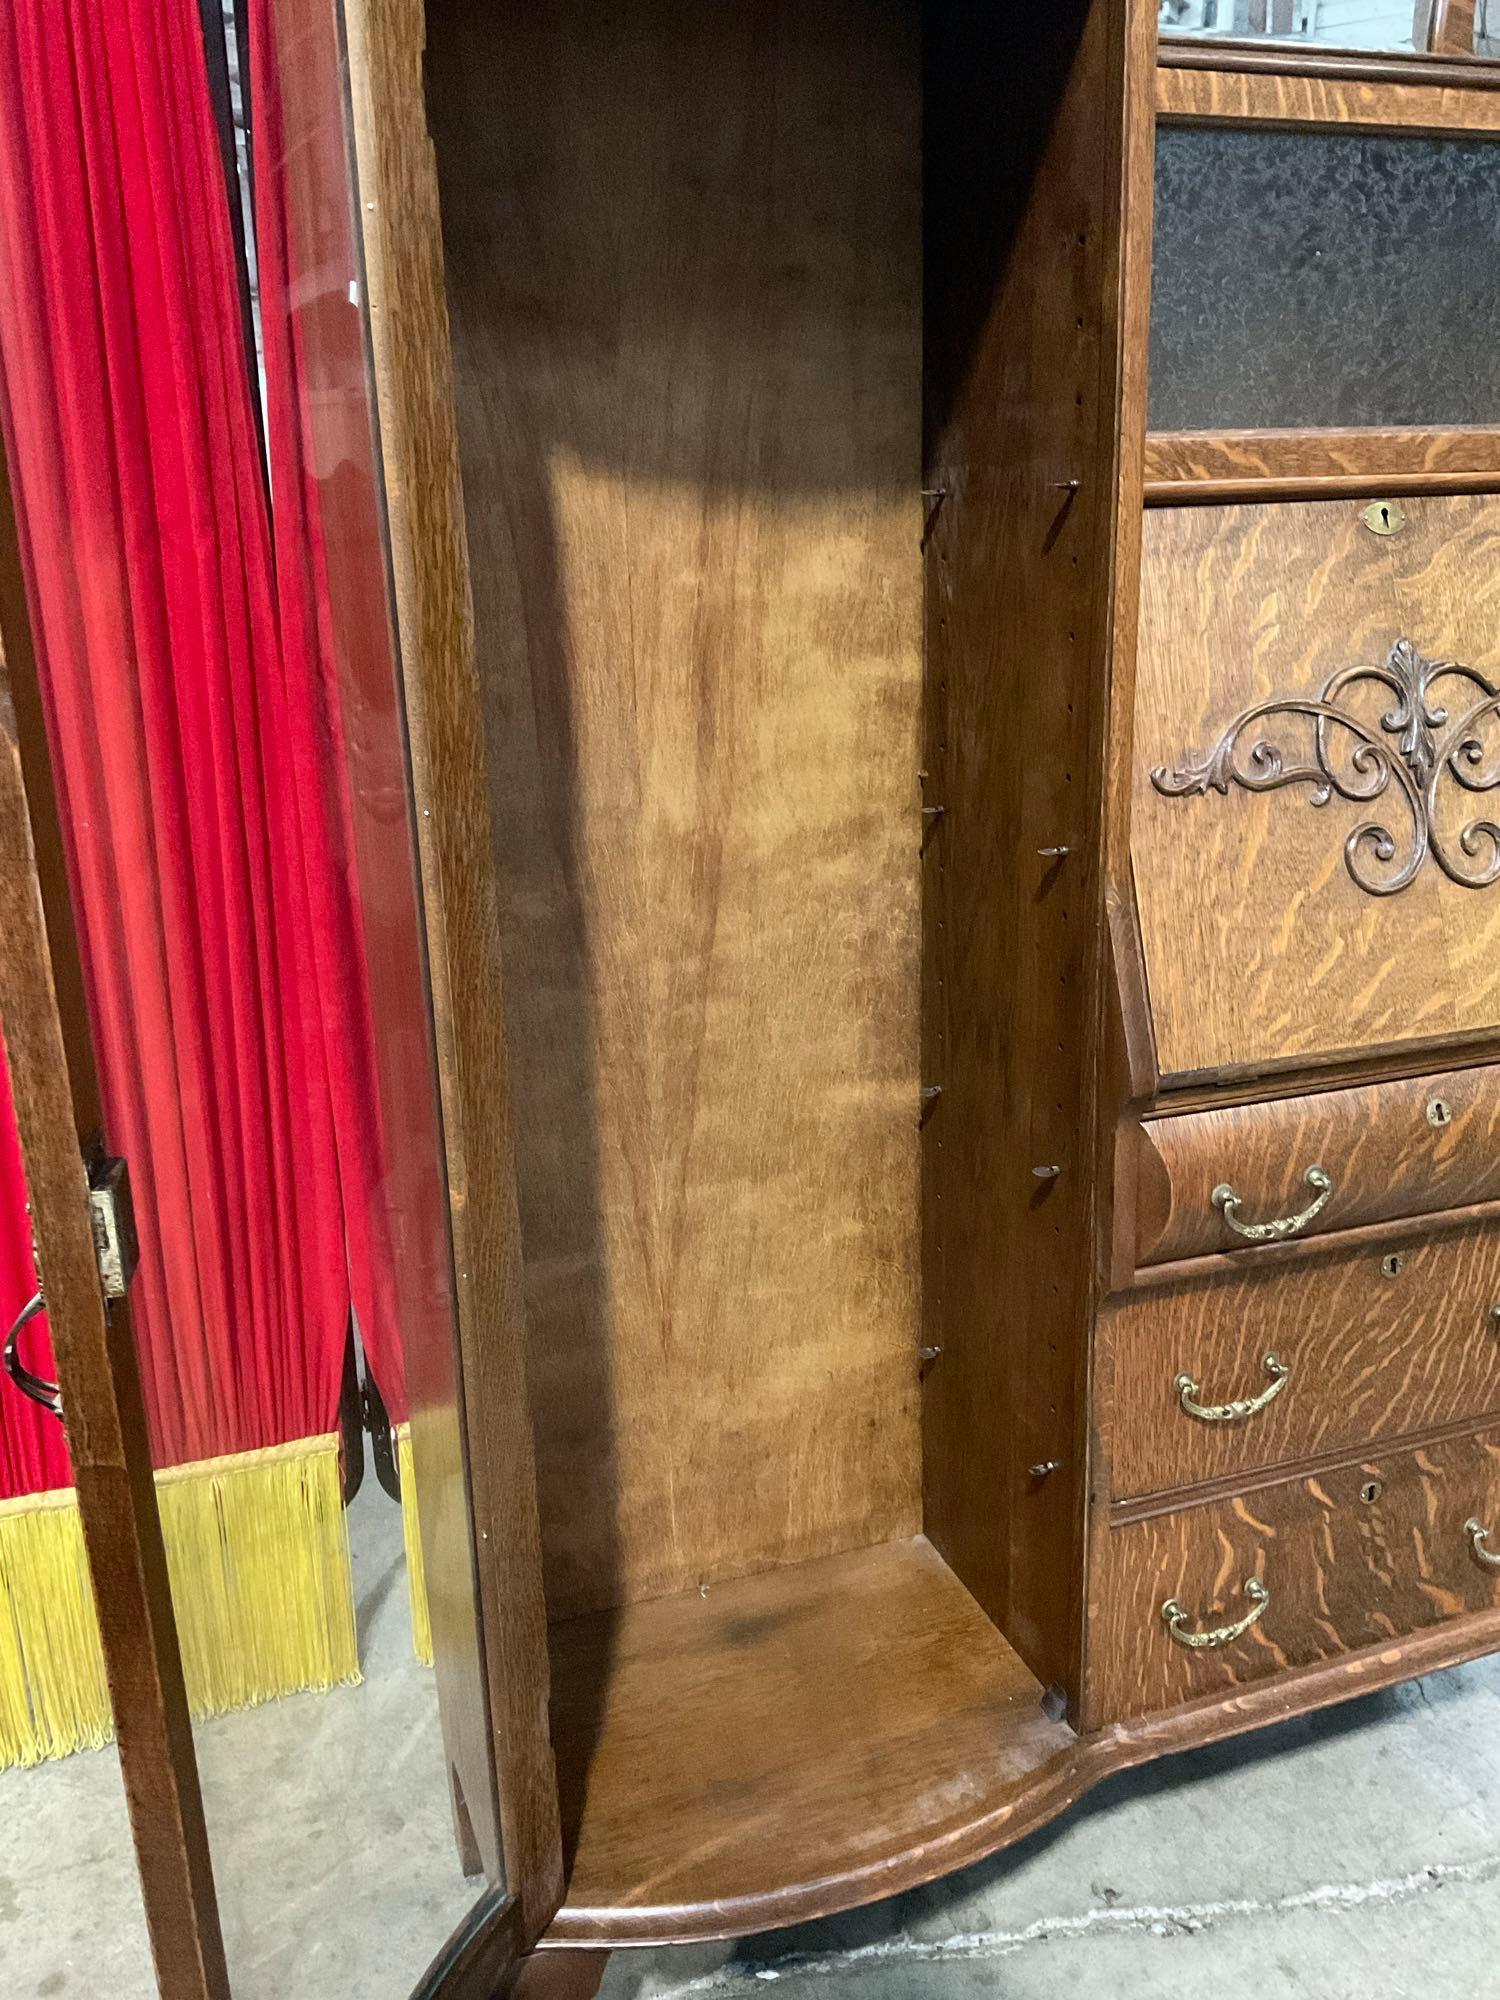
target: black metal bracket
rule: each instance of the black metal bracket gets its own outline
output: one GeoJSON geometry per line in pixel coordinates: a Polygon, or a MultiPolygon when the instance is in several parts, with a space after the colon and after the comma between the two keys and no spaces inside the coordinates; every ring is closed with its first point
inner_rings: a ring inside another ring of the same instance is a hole
{"type": "Polygon", "coordinates": [[[6,1373],[20,1392],[61,1420],[63,1414],[59,1385],[46,1381],[30,1371],[20,1359],[18,1348],[19,1338],[25,1327],[46,1309],[40,1286],[23,1307],[12,1323],[0,1351],[0,1360],[6,1373]]]}
{"type": "Polygon", "coordinates": [[[361,1391],[352,1312],[347,1326],[339,1405],[339,1426],[341,1447],[342,1499],[346,1509],[362,1486],[365,1470],[361,1391]]]}
{"type": "Polygon", "coordinates": [[[390,1498],[399,1503],[401,1498],[401,1482],[394,1430],[381,1394],[373,1378],[367,1370],[362,1387],[362,1411],[365,1428],[370,1436],[373,1461],[378,1483],[390,1498]]]}
{"type": "Polygon", "coordinates": [[[339,1410],[343,1476],[342,1485],[343,1504],[347,1507],[361,1488],[366,1470],[365,1435],[369,1435],[370,1451],[378,1484],[392,1500],[400,1502],[401,1490],[398,1456],[389,1413],[367,1365],[361,1376],[353,1317],[351,1313],[344,1358],[339,1410]]]}

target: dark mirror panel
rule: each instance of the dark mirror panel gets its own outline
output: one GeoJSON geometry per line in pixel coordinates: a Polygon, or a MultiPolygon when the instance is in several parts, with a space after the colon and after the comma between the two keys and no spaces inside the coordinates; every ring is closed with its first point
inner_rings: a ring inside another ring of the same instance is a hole
{"type": "Polygon", "coordinates": [[[1161,0],[1158,15],[1160,33],[1286,41],[1349,49],[1412,50],[1431,17],[1431,0],[1161,0]]]}
{"type": "Polygon", "coordinates": [[[1495,424],[1500,415],[1500,145],[1491,142],[1182,127],[1158,133],[1149,421],[1156,430],[1495,424]]]}

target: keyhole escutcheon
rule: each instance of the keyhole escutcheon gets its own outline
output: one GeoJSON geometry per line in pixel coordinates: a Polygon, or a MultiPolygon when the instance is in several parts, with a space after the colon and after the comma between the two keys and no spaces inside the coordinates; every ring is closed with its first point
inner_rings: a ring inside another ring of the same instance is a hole
{"type": "Polygon", "coordinates": [[[1393,500],[1379,500],[1371,503],[1361,511],[1361,519],[1370,531],[1381,536],[1391,536],[1399,533],[1405,525],[1405,515],[1398,503],[1393,500]]]}

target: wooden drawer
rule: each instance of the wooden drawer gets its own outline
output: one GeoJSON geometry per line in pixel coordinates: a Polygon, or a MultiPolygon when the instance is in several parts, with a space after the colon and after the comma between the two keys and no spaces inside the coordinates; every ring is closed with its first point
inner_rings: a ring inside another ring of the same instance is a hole
{"type": "Polygon", "coordinates": [[[1281,1070],[1370,1051],[1493,1033],[1500,1024],[1500,887],[1490,835],[1500,653],[1500,496],[1403,499],[1399,533],[1372,533],[1363,500],[1152,508],[1145,517],[1135,700],[1131,848],[1154,1046],[1163,1081],[1281,1070]]]}
{"type": "Polygon", "coordinates": [[[1141,1127],[1137,1214],[1137,1263],[1149,1265],[1221,1252],[1254,1251],[1211,1198],[1225,1184],[1240,1198],[1232,1216],[1245,1227],[1297,1215],[1315,1200],[1306,1178],[1309,1167],[1321,1167],[1332,1182],[1327,1201],[1296,1234],[1301,1237],[1500,1199],[1500,1066],[1482,1066],[1418,1078],[1150,1120],[1141,1127]]]}
{"type": "Polygon", "coordinates": [[[1500,1431],[1488,1430],[1262,1489],[1246,1496],[1179,1510],[1110,1529],[1101,1536],[1090,1595],[1088,1671],[1094,1710],[1106,1721],[1171,1706],[1405,1635],[1463,1614],[1493,1607],[1500,1595],[1500,1575],[1482,1566],[1464,1525],[1474,1517],[1500,1537],[1500,1431]],[[1168,1602],[1181,1606],[1183,1631],[1198,1633],[1232,1626],[1258,1609],[1256,1623],[1226,1643],[1196,1650],[1175,1641],[1162,1612],[1168,1602]],[[1260,1607],[1244,1591],[1249,1581],[1268,1593],[1260,1607]]]}
{"type": "Polygon", "coordinates": [[[1328,1252],[1283,1265],[1265,1265],[1130,1296],[1100,1317],[1100,1434],[1111,1464],[1114,1498],[1163,1492],[1391,1438],[1418,1436],[1442,1425],[1500,1412],[1500,1327],[1492,1313],[1500,1299],[1500,1225],[1424,1235],[1401,1231],[1345,1253],[1328,1252]],[[1255,1412],[1227,1421],[1195,1416],[1184,1409],[1176,1378],[1185,1373],[1198,1384],[1191,1401],[1213,1407],[1273,1395],[1255,1412]],[[1288,1371],[1278,1388],[1264,1361],[1270,1354],[1288,1371]]]}

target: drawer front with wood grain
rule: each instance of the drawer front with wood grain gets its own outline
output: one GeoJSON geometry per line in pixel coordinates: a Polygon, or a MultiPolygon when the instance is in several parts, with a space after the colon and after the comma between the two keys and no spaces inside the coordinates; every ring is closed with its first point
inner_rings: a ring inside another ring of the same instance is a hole
{"type": "Polygon", "coordinates": [[[1249,1252],[1262,1245],[1500,1200],[1500,1068],[1494,1065],[1151,1120],[1141,1127],[1142,1160],[1137,1177],[1137,1262],[1145,1266],[1225,1252],[1249,1252]],[[1314,1168],[1327,1182],[1326,1188],[1308,1182],[1314,1168]]]}
{"type": "Polygon", "coordinates": [[[1500,1431],[1490,1430],[1388,1455],[1208,1505],[1185,1508],[1107,1530],[1100,1536],[1090,1597],[1088,1670],[1094,1711],[1105,1721],[1158,1710],[1384,1642],[1500,1603],[1500,1569],[1488,1566],[1500,1538],[1500,1431]]]}
{"type": "Polygon", "coordinates": [[[1347,1252],[1312,1255],[1294,1264],[1247,1269],[1130,1296],[1104,1313],[1100,1321],[1099,1421],[1115,1499],[1167,1492],[1389,1439],[1408,1437],[1500,1410],[1500,1225],[1425,1235],[1401,1230],[1347,1252]]]}
{"type": "Polygon", "coordinates": [[[1410,498],[1386,518],[1360,500],[1150,509],[1145,520],[1135,704],[1131,851],[1155,1049],[1162,1081],[1309,1067],[1364,1052],[1492,1034],[1500,1024],[1500,842],[1494,831],[1500,745],[1500,496],[1410,498]]]}

